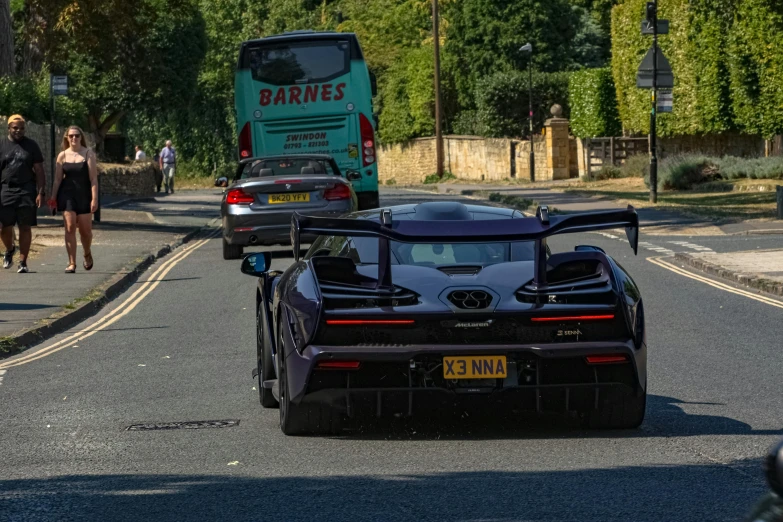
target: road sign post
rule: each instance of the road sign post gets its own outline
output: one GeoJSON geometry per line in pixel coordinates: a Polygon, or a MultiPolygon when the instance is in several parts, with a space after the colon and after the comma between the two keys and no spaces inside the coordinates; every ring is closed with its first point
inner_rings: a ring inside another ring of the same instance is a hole
{"type": "MultiPolygon", "coordinates": [[[[658,46],[658,34],[667,34],[669,30],[669,21],[657,19],[657,2],[654,0],[647,3],[645,9],[645,19],[641,24],[642,34],[651,34],[653,38],[653,45],[644,58],[637,72],[637,87],[651,89],[650,133],[650,202],[657,203],[657,131],[656,127],[659,104],[656,91],[660,88],[673,88],[673,74],[669,63],[658,46]]],[[[666,103],[660,104],[665,108],[660,112],[671,112],[671,97],[666,95],[666,103]]]]}
{"type": "Polygon", "coordinates": [[[56,164],[55,160],[56,156],[56,147],[55,112],[56,108],[55,103],[55,96],[66,96],[68,93],[68,77],[60,75],[50,75],[50,163],[51,183],[49,187],[50,198],[56,197],[56,194],[51,194],[54,179],[56,164]]]}

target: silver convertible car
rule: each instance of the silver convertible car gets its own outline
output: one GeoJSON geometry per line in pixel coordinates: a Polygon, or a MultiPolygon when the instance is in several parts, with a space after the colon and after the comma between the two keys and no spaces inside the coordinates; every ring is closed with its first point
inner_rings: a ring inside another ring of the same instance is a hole
{"type": "Polygon", "coordinates": [[[223,258],[227,260],[241,258],[244,247],[250,245],[290,244],[291,217],[295,210],[308,215],[337,217],[358,209],[357,197],[350,182],[362,174],[348,169],[345,179],[333,158],[327,155],[290,155],[249,158],[241,160],[232,183],[225,190],[221,206],[223,237],[223,258]]]}

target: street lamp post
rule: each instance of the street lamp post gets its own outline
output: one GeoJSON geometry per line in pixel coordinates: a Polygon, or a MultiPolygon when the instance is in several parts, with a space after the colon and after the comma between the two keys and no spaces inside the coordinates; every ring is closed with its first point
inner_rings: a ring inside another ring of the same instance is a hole
{"type": "Polygon", "coordinates": [[[534,146],[533,123],[532,85],[532,55],[533,49],[531,43],[527,43],[519,49],[522,52],[529,52],[530,54],[529,67],[528,65],[529,73],[529,118],[530,140],[529,166],[530,178],[531,182],[535,181],[535,169],[534,146]]]}
{"type": "Polygon", "coordinates": [[[436,172],[438,179],[442,179],[444,172],[444,157],[441,122],[442,122],[442,115],[440,79],[439,19],[438,0],[432,0],[433,31],[434,49],[434,73],[435,107],[436,168],[436,172]]]}

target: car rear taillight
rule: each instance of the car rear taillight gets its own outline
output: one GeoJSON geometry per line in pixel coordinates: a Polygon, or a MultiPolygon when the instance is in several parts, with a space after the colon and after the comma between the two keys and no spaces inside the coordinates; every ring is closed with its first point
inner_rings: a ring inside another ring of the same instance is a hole
{"type": "Polygon", "coordinates": [[[324,195],[324,199],[329,200],[338,200],[349,199],[351,195],[349,187],[347,185],[339,184],[332,188],[325,190],[324,195]]]}
{"type": "Polygon", "coordinates": [[[321,361],[317,363],[317,369],[329,369],[352,370],[359,369],[360,365],[360,361],[321,361]]]}
{"type": "Polygon", "coordinates": [[[226,196],[226,204],[251,204],[255,201],[253,195],[245,192],[240,188],[229,190],[226,196]]]}
{"type": "Polygon", "coordinates": [[[239,135],[239,149],[240,159],[249,158],[252,154],[252,138],[251,131],[250,122],[247,122],[243,127],[239,135]]]}
{"type": "Polygon", "coordinates": [[[626,355],[600,355],[598,356],[587,356],[585,361],[589,364],[612,364],[625,363],[629,361],[626,355]]]}
{"type": "Polygon", "coordinates": [[[344,326],[378,325],[411,325],[415,323],[415,320],[403,319],[379,320],[365,320],[343,319],[329,319],[325,321],[327,325],[344,326]]]}
{"type": "Polygon", "coordinates": [[[606,320],[611,320],[615,318],[614,314],[606,314],[602,315],[588,315],[570,316],[548,317],[535,317],[531,318],[531,322],[546,322],[569,321],[583,321],[606,320]]]}
{"type": "Polygon", "coordinates": [[[370,121],[364,114],[360,113],[359,116],[360,123],[361,145],[362,151],[363,165],[368,166],[372,164],[376,161],[374,130],[370,121]]]}

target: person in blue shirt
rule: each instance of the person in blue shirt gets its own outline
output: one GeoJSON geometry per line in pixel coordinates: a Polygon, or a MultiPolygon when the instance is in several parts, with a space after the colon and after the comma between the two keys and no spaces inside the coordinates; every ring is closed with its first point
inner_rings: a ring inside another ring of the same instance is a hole
{"type": "Polygon", "coordinates": [[[159,165],[163,175],[163,182],[167,195],[169,192],[174,193],[174,179],[176,163],[176,153],[171,141],[167,139],[165,146],[161,151],[159,157],[159,165]]]}

